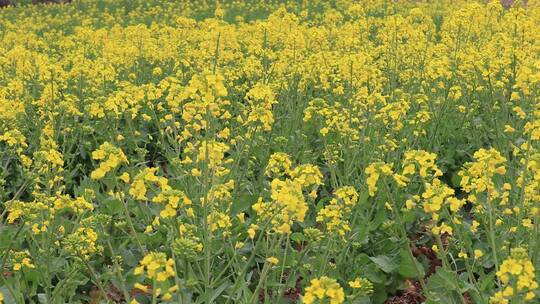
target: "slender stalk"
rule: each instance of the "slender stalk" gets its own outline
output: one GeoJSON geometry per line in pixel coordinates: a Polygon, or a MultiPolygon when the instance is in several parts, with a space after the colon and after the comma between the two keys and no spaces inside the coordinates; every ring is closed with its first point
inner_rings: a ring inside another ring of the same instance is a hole
{"type": "Polygon", "coordinates": [[[107,294],[102,283],[97,276],[97,275],[93,269],[83,256],[79,255],[79,258],[83,263],[89,271],[91,275],[92,279],[97,286],[102,296],[105,300],[108,298],[107,294]]]}
{"type": "Polygon", "coordinates": [[[423,273],[419,267],[412,251],[411,246],[411,242],[408,237],[404,222],[402,218],[397,205],[391,194],[391,190],[387,183],[383,180],[383,184],[385,185],[388,197],[392,204],[392,209],[395,217],[396,217],[402,239],[406,240],[406,250],[408,257],[413,263],[416,274],[419,282],[422,287],[422,289],[427,296],[428,292],[428,289],[423,277],[423,273]]]}
{"type": "Polygon", "coordinates": [[[146,253],[137,235],[137,233],[134,226],[128,209],[127,203],[123,198],[122,200],[122,204],[124,211],[125,216],[132,236],[136,242],[139,249],[141,253],[146,253]]]}
{"type": "MultiPolygon", "coordinates": [[[[447,257],[447,253],[443,243],[441,239],[440,234],[436,234],[435,237],[437,244],[440,248],[442,261],[443,261],[443,269],[448,272],[453,272],[450,266],[450,264],[447,257]]],[[[464,295],[459,292],[460,300],[463,304],[467,304],[467,302],[463,296],[464,295]]],[[[457,283],[459,282],[454,282],[457,283]]]]}

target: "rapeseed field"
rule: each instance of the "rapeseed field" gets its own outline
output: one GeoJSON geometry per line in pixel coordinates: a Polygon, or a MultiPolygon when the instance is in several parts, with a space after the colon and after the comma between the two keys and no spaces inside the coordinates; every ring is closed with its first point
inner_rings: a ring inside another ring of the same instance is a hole
{"type": "Polygon", "coordinates": [[[494,303],[539,303],[540,255],[540,1],[438,1],[341,0],[244,1],[76,0],[57,4],[16,3],[0,9],[0,303],[272,303],[389,303],[494,303]]]}

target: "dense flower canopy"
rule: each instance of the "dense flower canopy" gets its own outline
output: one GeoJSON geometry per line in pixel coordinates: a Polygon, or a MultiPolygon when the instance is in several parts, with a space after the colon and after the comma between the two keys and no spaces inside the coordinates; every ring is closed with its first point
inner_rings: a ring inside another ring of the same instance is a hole
{"type": "Polygon", "coordinates": [[[270,303],[394,303],[407,299],[413,303],[521,303],[538,301],[540,270],[540,2],[532,0],[503,5],[500,1],[423,1],[349,0],[263,1],[75,0],[65,4],[17,5],[0,9],[0,287],[0,303],[270,303]]]}

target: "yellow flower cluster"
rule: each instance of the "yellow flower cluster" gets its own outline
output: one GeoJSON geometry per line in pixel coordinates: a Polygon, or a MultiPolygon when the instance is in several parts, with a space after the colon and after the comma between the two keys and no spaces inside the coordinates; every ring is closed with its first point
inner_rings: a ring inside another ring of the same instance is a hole
{"type": "Polygon", "coordinates": [[[97,233],[91,228],[84,227],[80,227],[71,234],[67,235],[65,239],[62,242],[64,250],[69,254],[75,257],[88,260],[93,254],[100,253],[103,249],[102,247],[96,244],[98,237],[97,233]]]}
{"type": "Polygon", "coordinates": [[[348,220],[350,213],[351,215],[352,210],[358,201],[358,194],[354,188],[349,186],[338,188],[334,193],[334,198],[322,209],[318,213],[316,219],[317,222],[322,222],[325,224],[326,228],[329,233],[337,233],[342,237],[351,230],[348,220]]]}
{"type": "MultiPolygon", "coordinates": [[[[214,231],[220,229],[226,229],[231,227],[232,223],[230,218],[227,214],[220,212],[214,211],[207,216],[207,223],[209,226],[210,231],[214,231]]],[[[229,233],[225,232],[225,236],[229,233]]]]}
{"type": "Polygon", "coordinates": [[[213,73],[206,72],[202,75],[193,75],[188,84],[185,88],[178,88],[179,92],[174,91],[173,95],[168,98],[169,105],[175,113],[181,110],[181,118],[186,124],[177,139],[185,141],[192,138],[196,134],[204,131],[209,128],[209,119],[226,120],[232,117],[227,107],[231,102],[221,99],[227,95],[227,90],[224,85],[224,79],[222,75],[213,73]]]}
{"type": "Polygon", "coordinates": [[[455,191],[443,183],[438,179],[434,178],[431,183],[425,183],[425,190],[422,194],[424,212],[431,214],[434,220],[437,220],[439,216],[439,212],[444,203],[449,202],[451,209],[458,209],[465,203],[453,197],[455,191]]]}
{"type": "Polygon", "coordinates": [[[356,278],[355,280],[351,281],[348,282],[349,285],[356,293],[362,295],[360,296],[365,296],[369,295],[373,293],[373,283],[372,283],[368,280],[364,278],[356,278]]]}
{"type": "Polygon", "coordinates": [[[336,280],[325,276],[319,277],[321,278],[311,280],[310,285],[306,287],[305,292],[303,298],[303,303],[307,304],[318,303],[325,303],[324,300],[329,300],[330,304],[337,304],[344,303],[345,299],[345,295],[343,289],[336,280]]]}
{"type": "Polygon", "coordinates": [[[178,229],[180,234],[178,238],[174,240],[172,245],[172,249],[178,257],[185,259],[190,261],[196,259],[200,253],[203,249],[203,245],[200,240],[196,235],[197,228],[193,225],[187,224],[180,224],[178,229]]]}
{"type": "Polygon", "coordinates": [[[35,268],[35,266],[32,262],[31,258],[28,251],[24,251],[14,252],[13,251],[9,253],[10,261],[10,263],[12,266],[13,271],[18,271],[25,268],[29,268],[30,269],[35,268]]]}
{"type": "Polygon", "coordinates": [[[216,176],[222,176],[226,175],[229,171],[220,167],[225,162],[224,155],[230,149],[226,144],[218,142],[210,142],[202,141],[198,149],[198,153],[196,159],[198,163],[206,162],[209,166],[212,171],[216,171],[216,176]]]}
{"type": "Polygon", "coordinates": [[[256,132],[258,127],[265,132],[271,131],[274,120],[272,108],[277,102],[275,95],[271,88],[267,85],[258,83],[247,92],[245,98],[248,104],[243,112],[243,117],[239,116],[239,122],[248,127],[246,137],[249,138],[256,132]]]}
{"type": "Polygon", "coordinates": [[[91,173],[90,177],[95,180],[99,180],[104,178],[107,173],[115,169],[122,164],[127,164],[128,160],[122,150],[118,148],[107,142],[105,142],[96,150],[92,154],[92,159],[100,161],[99,167],[93,171],[91,173]]]}
{"type": "Polygon", "coordinates": [[[435,163],[437,156],[435,153],[430,153],[425,151],[419,150],[409,150],[404,153],[403,168],[402,175],[407,176],[414,175],[416,171],[423,178],[434,177],[438,177],[442,176],[442,172],[435,163]]]}
{"type": "Polygon", "coordinates": [[[504,175],[506,171],[505,165],[506,159],[496,150],[492,148],[490,149],[480,149],[474,153],[473,157],[475,161],[465,164],[465,169],[458,174],[461,176],[461,188],[468,193],[472,193],[474,195],[469,195],[469,200],[475,203],[474,193],[488,192],[490,200],[499,196],[494,183],[493,178],[498,175],[504,175]]]}
{"type": "Polygon", "coordinates": [[[324,126],[318,131],[324,138],[332,131],[331,135],[348,137],[354,140],[360,140],[360,135],[359,131],[363,128],[360,120],[355,114],[364,112],[362,110],[354,108],[351,109],[339,103],[335,103],[331,105],[323,99],[318,98],[309,102],[308,106],[304,111],[303,122],[310,122],[313,120],[317,119],[322,121],[324,126]]]}
{"type": "Polygon", "coordinates": [[[378,190],[377,183],[381,175],[386,176],[392,176],[393,174],[392,165],[382,162],[375,162],[370,164],[370,165],[366,167],[365,172],[367,176],[366,181],[368,187],[368,191],[370,196],[374,196],[378,190]]]}
{"type": "Polygon", "coordinates": [[[63,195],[55,198],[53,202],[53,210],[57,211],[64,210],[69,210],[73,212],[78,215],[82,215],[81,214],[86,211],[90,211],[89,212],[94,210],[94,206],[90,203],[86,201],[84,197],[76,197],[74,200],[67,195],[63,195]]]}
{"type": "Polygon", "coordinates": [[[494,296],[490,298],[490,303],[506,304],[511,303],[512,300],[525,302],[533,300],[536,296],[534,291],[538,289],[538,285],[535,274],[535,268],[528,256],[526,249],[520,247],[516,248],[513,248],[510,256],[502,262],[496,274],[504,286],[501,291],[496,292],[494,296]]]}
{"type": "Polygon", "coordinates": [[[283,176],[287,174],[291,171],[292,166],[292,162],[290,158],[286,153],[280,152],[276,152],[271,155],[269,160],[265,169],[265,173],[267,177],[274,178],[278,178],[283,176]]]}
{"type": "Polygon", "coordinates": [[[28,147],[25,136],[18,130],[14,129],[16,130],[9,130],[0,135],[0,142],[5,142],[9,147],[13,147],[16,148],[16,152],[20,154],[22,153],[24,149],[28,147]]]}
{"type": "Polygon", "coordinates": [[[7,222],[11,224],[20,219],[27,220],[29,222],[42,220],[46,221],[54,219],[55,215],[60,214],[71,213],[80,216],[86,212],[90,212],[94,210],[94,205],[89,202],[83,197],[72,198],[68,195],[62,195],[60,194],[56,196],[39,196],[35,201],[25,202],[17,200],[6,202],[6,210],[8,213],[7,222]]]}
{"type": "Polygon", "coordinates": [[[146,254],[140,262],[138,267],[134,269],[134,275],[146,275],[147,278],[160,282],[164,282],[169,278],[174,276],[175,272],[174,267],[175,263],[173,259],[167,259],[166,253],[156,252],[151,252],[146,254]]]}
{"type": "Polygon", "coordinates": [[[304,196],[304,190],[311,189],[314,191],[313,187],[316,187],[322,183],[322,175],[318,167],[308,164],[299,165],[291,169],[291,162],[287,154],[282,153],[278,153],[271,156],[265,171],[268,175],[280,175],[282,179],[278,178],[274,178],[270,183],[271,189],[271,202],[264,202],[262,197],[259,197],[258,201],[252,205],[252,209],[257,213],[261,221],[270,221],[271,227],[279,233],[288,234],[292,232],[291,227],[294,222],[303,222],[309,208],[304,196]]]}
{"type": "Polygon", "coordinates": [[[208,142],[204,140],[202,142],[188,143],[184,151],[185,156],[181,163],[184,164],[192,164],[196,166],[191,169],[190,174],[195,177],[201,177],[204,172],[202,171],[208,171],[207,174],[211,174],[220,177],[226,176],[231,170],[225,166],[232,162],[232,159],[227,159],[225,155],[229,150],[230,148],[227,144],[214,140],[208,142]]]}
{"type": "Polygon", "coordinates": [[[540,201],[540,192],[539,194],[540,186],[540,152],[539,154],[535,148],[528,156],[524,154],[522,159],[521,157],[521,163],[526,165],[526,169],[521,172],[516,181],[517,186],[523,189],[524,197],[523,196],[525,206],[531,205],[535,202],[540,201]]]}
{"type": "MultiPolygon", "coordinates": [[[[163,190],[157,195],[152,199],[152,202],[165,205],[165,207],[160,213],[160,217],[164,218],[173,217],[177,214],[177,209],[180,207],[187,207],[191,205],[192,201],[187,197],[185,193],[179,190],[175,190],[165,184],[162,185],[163,190]]],[[[190,208],[186,212],[191,215],[193,214],[190,208]]]]}
{"type": "Polygon", "coordinates": [[[59,1],[0,0],[18,4],[0,10],[0,244],[3,250],[0,288],[10,302],[24,303],[43,298],[63,304],[99,291],[101,299],[139,303],[183,301],[205,302],[280,303],[296,296],[291,285],[304,290],[303,303],[384,302],[383,297],[403,294],[405,278],[417,280],[426,303],[438,303],[445,296],[485,304],[489,289],[492,303],[537,302],[539,274],[535,249],[540,248],[540,0],[477,0],[399,1],[307,0],[260,1],[216,0],[169,1],[161,0],[87,0],[59,1]],[[431,276],[421,271],[424,257],[442,264],[431,276]],[[436,290],[442,277],[454,290],[436,290]],[[140,280],[132,287],[124,284],[133,274],[140,280]],[[35,6],[18,2],[64,2],[35,6]],[[138,265],[131,257],[142,257],[138,265]]]}
{"type": "MultiPolygon", "coordinates": [[[[147,193],[148,191],[147,184],[153,184],[157,185],[161,189],[166,190],[170,190],[170,187],[168,185],[168,179],[164,177],[156,176],[155,174],[159,168],[144,168],[135,176],[130,188],[129,193],[134,199],[143,201],[147,199],[147,193]]],[[[162,201],[163,197],[159,197],[158,202],[162,201]]]]}

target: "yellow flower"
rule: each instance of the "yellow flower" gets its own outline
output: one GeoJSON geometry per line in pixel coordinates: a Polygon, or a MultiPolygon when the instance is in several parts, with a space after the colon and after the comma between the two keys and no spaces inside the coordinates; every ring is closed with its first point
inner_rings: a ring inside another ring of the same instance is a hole
{"type": "Polygon", "coordinates": [[[339,304],[344,302],[345,298],[344,292],[342,288],[335,279],[329,278],[324,276],[317,279],[311,280],[310,285],[305,289],[305,293],[303,297],[303,303],[308,304],[314,303],[316,299],[322,300],[327,298],[331,304],[339,304]]]}
{"type": "Polygon", "coordinates": [[[134,288],[135,288],[146,293],[147,293],[149,289],[148,286],[138,283],[136,283],[134,284],[134,288]]]}
{"type": "Polygon", "coordinates": [[[391,164],[387,164],[383,162],[376,162],[369,165],[365,170],[367,176],[366,181],[368,188],[369,196],[374,196],[378,189],[376,185],[381,175],[386,176],[393,175],[392,166],[391,164]]]}
{"type": "Polygon", "coordinates": [[[475,193],[490,192],[491,194],[496,193],[495,189],[495,185],[492,178],[497,175],[503,175],[506,171],[505,165],[506,159],[496,150],[492,148],[490,149],[480,149],[473,154],[474,162],[465,163],[465,169],[459,172],[459,176],[461,176],[461,186],[464,191],[468,193],[475,193]]]}
{"type": "Polygon", "coordinates": [[[102,247],[97,245],[98,236],[96,232],[91,228],[84,227],[80,227],[73,233],[69,235],[62,240],[63,244],[63,249],[70,254],[76,257],[85,259],[89,259],[91,255],[101,252],[103,249],[102,247]]]}
{"type": "Polygon", "coordinates": [[[245,221],[245,214],[246,213],[242,212],[237,214],[237,218],[239,219],[240,223],[244,223],[245,221]]]}
{"type": "Polygon", "coordinates": [[[248,234],[250,238],[250,239],[254,239],[254,238],[256,234],[256,232],[258,229],[259,228],[258,225],[252,224],[251,224],[249,229],[248,230],[248,234]]]}
{"type": "Polygon", "coordinates": [[[357,278],[353,281],[349,281],[348,283],[351,288],[355,290],[355,295],[358,296],[367,296],[373,293],[373,285],[369,280],[362,278],[357,278]]]}
{"type": "Polygon", "coordinates": [[[158,282],[162,282],[175,275],[174,266],[174,260],[170,259],[167,259],[165,253],[151,252],[146,254],[143,259],[139,262],[139,266],[134,270],[134,275],[141,275],[145,273],[149,279],[154,279],[158,282]]]}
{"type": "Polygon", "coordinates": [[[323,137],[327,135],[329,131],[329,129],[325,127],[321,129],[320,132],[320,133],[323,137]]]}
{"type": "Polygon", "coordinates": [[[123,173],[123,174],[119,176],[119,179],[123,181],[125,183],[129,183],[130,179],[130,177],[128,173],[126,172],[123,173]]]}
{"type": "Polygon", "coordinates": [[[266,258],[266,261],[271,264],[273,265],[277,265],[279,263],[279,259],[275,257],[271,256],[271,257],[266,258]]]}
{"type": "Polygon", "coordinates": [[[484,254],[482,250],[476,249],[474,251],[474,257],[477,259],[481,258],[484,254]]]}
{"type": "Polygon", "coordinates": [[[531,292],[527,292],[524,298],[527,301],[529,301],[535,298],[536,297],[535,293],[531,292]]]}
{"type": "Polygon", "coordinates": [[[473,220],[471,224],[471,231],[474,233],[476,233],[478,228],[480,224],[475,220],[473,220]]]}
{"type": "Polygon", "coordinates": [[[516,105],[513,109],[513,110],[517,115],[519,118],[524,119],[526,115],[526,114],[521,107],[517,106],[516,105]]]}
{"type": "Polygon", "coordinates": [[[516,130],[510,125],[505,125],[504,128],[504,132],[507,133],[514,133],[516,130]]]}
{"type": "Polygon", "coordinates": [[[127,158],[121,149],[114,147],[111,143],[105,142],[96,150],[92,154],[92,158],[95,160],[99,160],[101,161],[98,168],[91,172],[91,178],[95,180],[99,180],[103,178],[107,173],[113,170],[122,164],[127,164],[128,162],[127,158]]]}
{"type": "Polygon", "coordinates": [[[357,279],[354,281],[349,281],[348,283],[351,288],[360,288],[361,286],[361,282],[357,279]]]}
{"type": "Polygon", "coordinates": [[[432,233],[435,235],[441,235],[446,233],[450,235],[454,234],[453,233],[453,228],[444,223],[443,222],[440,226],[436,226],[432,228],[432,233]]]}
{"type": "Polygon", "coordinates": [[[523,219],[522,222],[522,226],[526,228],[533,228],[533,224],[531,219],[523,219]]]}
{"type": "Polygon", "coordinates": [[[353,207],[355,206],[358,201],[358,194],[354,188],[350,186],[345,186],[337,189],[334,193],[334,198],[322,209],[317,213],[316,221],[324,223],[328,232],[337,232],[339,236],[343,237],[347,232],[351,230],[348,220],[353,207]]]}
{"type": "Polygon", "coordinates": [[[514,294],[514,290],[511,286],[507,286],[503,291],[503,296],[508,297],[512,297],[514,294]]]}
{"type": "Polygon", "coordinates": [[[209,225],[210,231],[214,231],[218,229],[226,229],[232,226],[232,223],[230,218],[227,214],[220,212],[215,212],[216,211],[213,212],[207,216],[207,224],[209,225]]]}
{"type": "Polygon", "coordinates": [[[146,195],[147,189],[143,180],[139,179],[140,180],[135,180],[132,184],[128,194],[132,195],[135,199],[140,200],[144,200],[146,199],[146,195]]]}
{"type": "Polygon", "coordinates": [[[191,171],[191,175],[195,177],[199,177],[202,176],[202,172],[198,169],[197,168],[193,168],[191,171]]]}
{"type": "Polygon", "coordinates": [[[502,263],[499,267],[499,271],[495,273],[503,285],[503,289],[495,294],[491,299],[494,303],[500,303],[506,301],[510,298],[514,298],[517,293],[519,297],[528,300],[534,298],[534,290],[538,289],[538,285],[535,274],[535,269],[531,261],[529,260],[527,251],[523,248],[520,247],[511,249],[511,255],[506,259],[502,263]]]}

